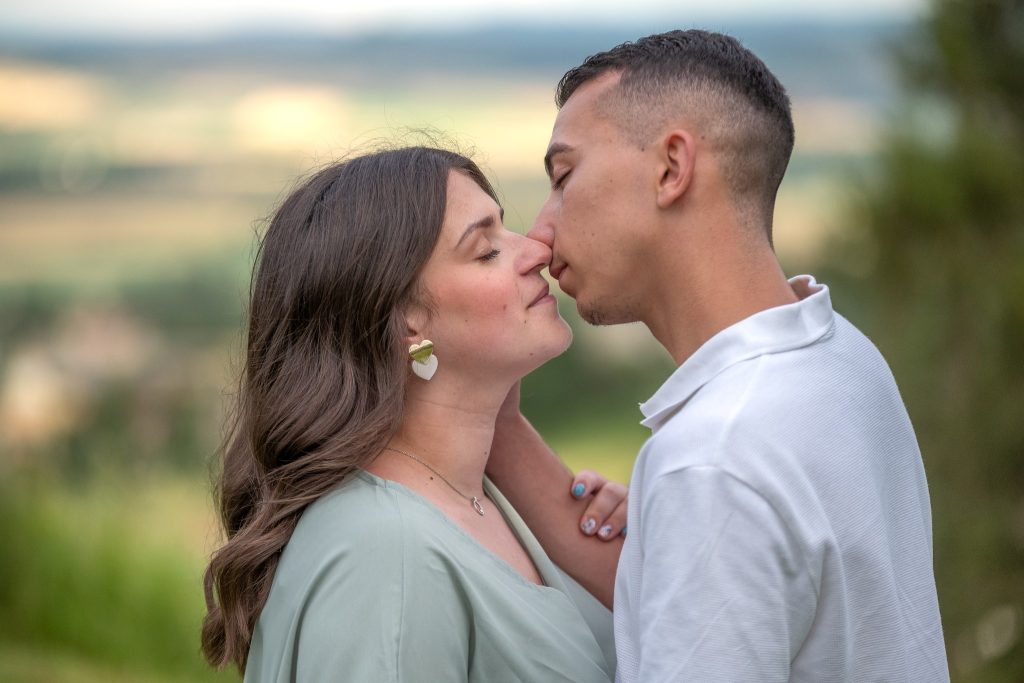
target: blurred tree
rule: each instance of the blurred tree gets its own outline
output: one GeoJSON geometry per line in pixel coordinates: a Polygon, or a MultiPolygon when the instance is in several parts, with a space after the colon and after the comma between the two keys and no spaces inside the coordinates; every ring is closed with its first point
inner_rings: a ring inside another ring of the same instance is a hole
{"type": "Polygon", "coordinates": [[[897,64],[907,92],[904,105],[882,142],[877,171],[854,199],[851,224],[833,267],[832,279],[847,279],[853,313],[890,361],[918,433],[931,487],[934,523],[935,567],[953,680],[1024,682],[1024,307],[1024,3],[1019,0],[932,0],[929,15],[896,47],[897,64]]]}

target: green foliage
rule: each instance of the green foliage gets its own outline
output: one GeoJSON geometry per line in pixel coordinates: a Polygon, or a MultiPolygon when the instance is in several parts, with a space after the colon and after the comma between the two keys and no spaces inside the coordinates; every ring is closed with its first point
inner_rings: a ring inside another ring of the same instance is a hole
{"type": "Polygon", "coordinates": [[[0,287],[0,367],[13,346],[33,336],[50,330],[63,309],[67,307],[74,295],[61,286],[33,284],[29,285],[4,283],[0,287]]]}
{"type": "Polygon", "coordinates": [[[240,330],[244,328],[244,312],[248,304],[248,274],[242,260],[248,261],[248,253],[235,254],[234,262],[227,259],[214,260],[208,264],[192,264],[176,277],[140,281],[120,288],[118,296],[124,309],[132,315],[158,329],[165,338],[193,345],[215,342],[227,336],[242,338],[240,330]]]}
{"type": "Polygon", "coordinates": [[[881,149],[878,173],[856,201],[846,247],[833,265],[841,279],[850,279],[850,296],[860,300],[858,321],[877,343],[892,366],[917,430],[930,482],[934,519],[935,566],[953,680],[1016,682],[1024,678],[1024,316],[1024,3],[1011,0],[936,0],[930,17],[900,50],[899,62],[909,91],[904,117],[894,123],[881,149]]]}
{"type": "Polygon", "coordinates": [[[647,400],[675,368],[667,354],[647,355],[649,345],[640,347],[633,362],[606,359],[595,349],[576,342],[564,355],[547,363],[524,380],[522,390],[522,410],[533,424],[550,439],[602,430],[614,433],[633,430],[649,434],[648,430],[637,425],[642,418],[636,403],[647,400]]]}

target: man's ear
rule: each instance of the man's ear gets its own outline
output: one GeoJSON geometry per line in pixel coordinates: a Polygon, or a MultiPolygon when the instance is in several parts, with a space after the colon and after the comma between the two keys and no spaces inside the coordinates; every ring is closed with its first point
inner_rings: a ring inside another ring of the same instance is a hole
{"type": "Polygon", "coordinates": [[[657,191],[657,206],[662,209],[668,208],[684,195],[692,180],[695,164],[696,145],[692,134],[683,129],[673,129],[662,138],[660,150],[661,171],[657,191]]]}

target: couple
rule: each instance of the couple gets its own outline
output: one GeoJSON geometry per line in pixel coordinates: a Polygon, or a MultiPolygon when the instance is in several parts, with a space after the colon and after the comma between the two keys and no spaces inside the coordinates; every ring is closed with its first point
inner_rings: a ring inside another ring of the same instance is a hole
{"type": "Polygon", "coordinates": [[[251,681],[940,681],[948,679],[932,569],[930,509],[920,453],[893,378],[876,348],[831,307],[828,289],[806,276],[786,280],[770,247],[774,199],[794,142],[787,95],[763,63],[731,37],[699,31],[674,31],[618,46],[566,73],[557,89],[558,112],[545,162],[552,190],[528,236],[506,232],[495,193],[474,162],[448,151],[410,147],[351,159],[319,172],[284,200],[264,239],[253,281],[245,370],[220,485],[220,510],[228,538],[208,568],[203,648],[212,664],[236,663],[251,681]],[[619,535],[621,489],[592,475],[574,479],[518,411],[518,380],[569,345],[571,336],[540,273],[546,266],[592,324],[643,321],[680,366],[641,409],[652,434],[636,461],[628,503],[628,536],[619,535]],[[609,613],[594,597],[614,609],[614,651],[609,645],[609,613]]]}

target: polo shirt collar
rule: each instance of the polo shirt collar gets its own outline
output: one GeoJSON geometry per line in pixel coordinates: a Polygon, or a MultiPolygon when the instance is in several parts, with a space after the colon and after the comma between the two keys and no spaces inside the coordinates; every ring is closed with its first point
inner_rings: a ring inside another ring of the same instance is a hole
{"type": "Polygon", "coordinates": [[[834,325],[834,315],[827,286],[817,283],[810,275],[800,275],[788,280],[800,301],[761,311],[726,328],[707,341],[691,356],[683,362],[648,401],[639,406],[645,418],[641,424],[654,430],[660,427],[677,408],[714,377],[731,366],[758,356],[786,351],[810,345],[831,331],[834,325]]]}

